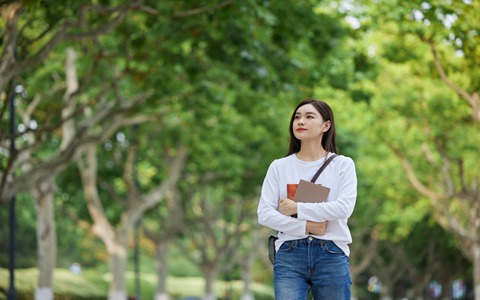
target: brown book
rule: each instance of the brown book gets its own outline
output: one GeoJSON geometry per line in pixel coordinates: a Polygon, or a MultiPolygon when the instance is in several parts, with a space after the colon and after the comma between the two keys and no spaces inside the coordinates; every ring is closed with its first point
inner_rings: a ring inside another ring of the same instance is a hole
{"type": "Polygon", "coordinates": [[[307,181],[303,180],[300,180],[293,199],[295,202],[310,203],[314,203],[323,202],[327,200],[331,188],[324,187],[324,186],[307,181]]]}

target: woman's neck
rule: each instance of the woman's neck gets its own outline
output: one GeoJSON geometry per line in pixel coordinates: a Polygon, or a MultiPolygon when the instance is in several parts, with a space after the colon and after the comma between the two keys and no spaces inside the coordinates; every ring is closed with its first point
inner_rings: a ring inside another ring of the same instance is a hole
{"type": "Polygon", "coordinates": [[[296,153],[297,158],[298,158],[304,161],[315,161],[320,159],[326,156],[328,152],[321,146],[323,145],[318,145],[308,144],[302,143],[300,151],[296,153]]]}

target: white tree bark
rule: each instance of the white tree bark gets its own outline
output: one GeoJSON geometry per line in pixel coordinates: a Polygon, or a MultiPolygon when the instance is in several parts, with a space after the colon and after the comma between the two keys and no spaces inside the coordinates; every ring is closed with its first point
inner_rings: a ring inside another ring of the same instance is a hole
{"type": "Polygon", "coordinates": [[[37,238],[38,264],[39,274],[38,283],[35,294],[35,300],[53,300],[53,275],[56,264],[57,244],[54,213],[54,194],[55,188],[54,179],[50,177],[41,182],[37,188],[32,193],[36,201],[37,233],[37,238]]]}
{"type": "Polygon", "coordinates": [[[476,300],[480,299],[480,243],[477,243],[473,245],[473,251],[472,249],[473,255],[473,268],[474,282],[473,286],[474,292],[474,299],[476,300]]]}
{"type": "Polygon", "coordinates": [[[254,294],[251,292],[247,292],[249,293],[243,293],[241,297],[241,300],[254,300],[254,294]]]}
{"type": "Polygon", "coordinates": [[[123,300],[127,299],[127,295],[125,291],[110,291],[108,296],[108,300],[123,300]]]}
{"type": "MultiPolygon", "coordinates": [[[[24,151],[28,152],[30,149],[18,149],[18,156],[11,156],[8,166],[16,166],[5,170],[0,170],[0,202],[7,201],[16,193],[30,190],[47,176],[57,174],[70,164],[81,151],[82,146],[89,143],[99,143],[106,139],[117,129],[121,126],[149,121],[145,116],[126,117],[128,110],[136,106],[148,96],[148,92],[144,95],[124,101],[113,101],[92,107],[94,111],[90,119],[85,119],[83,124],[76,124],[82,128],[71,140],[62,137],[62,147],[43,160],[38,160],[33,163],[21,160],[24,151]],[[18,169],[22,169],[23,173],[17,173],[18,169]],[[12,172],[17,172],[16,176],[11,176],[12,172]],[[114,109],[120,107],[119,111],[114,109]]],[[[108,33],[123,20],[129,10],[142,8],[141,1],[131,1],[117,6],[105,7],[98,5],[89,5],[83,6],[77,19],[70,19],[59,27],[53,26],[50,33],[44,32],[44,36],[50,37],[45,42],[43,47],[28,57],[17,60],[15,56],[15,49],[18,45],[20,17],[24,8],[20,1],[11,1],[0,9],[1,18],[5,20],[5,29],[3,43],[3,50],[0,57],[0,93],[4,91],[8,83],[18,74],[35,66],[40,63],[44,62],[53,49],[60,43],[66,40],[80,40],[92,38],[108,33]],[[86,13],[102,13],[102,18],[105,22],[97,27],[89,26],[79,26],[84,19],[86,13]],[[82,28],[80,33],[78,28],[82,28]]],[[[68,91],[64,98],[69,100],[78,87],[74,80],[67,81],[68,91]]],[[[69,115],[73,106],[66,107],[61,116],[69,115]]],[[[71,75],[71,70],[76,77],[76,70],[66,68],[67,78],[71,75]]],[[[37,95],[34,102],[42,98],[37,95]]],[[[1,140],[2,145],[10,141],[1,140]]],[[[37,40],[34,36],[31,40],[37,40]]],[[[31,53],[29,50],[24,53],[31,53]]]]}
{"type": "Polygon", "coordinates": [[[110,257],[110,270],[112,277],[112,279],[109,290],[109,300],[125,300],[127,297],[127,293],[125,276],[128,254],[128,244],[129,230],[126,228],[120,228],[116,233],[113,240],[114,246],[110,249],[109,253],[110,257]]]}
{"type": "MultiPolygon", "coordinates": [[[[107,218],[102,204],[100,198],[97,186],[97,167],[96,145],[90,145],[86,147],[85,155],[78,162],[81,177],[88,210],[93,221],[93,233],[99,237],[104,243],[110,256],[112,279],[109,291],[109,300],[125,300],[126,290],[125,275],[128,245],[128,240],[130,233],[134,226],[142,216],[145,211],[161,201],[165,195],[177,182],[186,159],[187,152],[184,148],[179,149],[177,156],[172,164],[169,174],[168,179],[146,195],[138,195],[135,191],[127,200],[129,204],[123,213],[117,231],[107,218]]],[[[129,159],[128,164],[133,163],[134,159],[129,159]]],[[[133,184],[126,184],[132,188],[133,184]]]]}
{"type": "Polygon", "coordinates": [[[53,291],[51,287],[47,288],[39,288],[37,287],[35,291],[35,296],[34,296],[36,300],[46,300],[53,299],[53,291]]]}
{"type": "Polygon", "coordinates": [[[210,267],[203,267],[203,272],[205,280],[205,289],[204,300],[216,300],[216,296],[214,290],[214,282],[217,274],[216,270],[210,267]]]}
{"type": "Polygon", "coordinates": [[[155,299],[158,300],[169,300],[169,296],[167,292],[167,288],[168,266],[168,242],[158,242],[156,248],[156,260],[157,282],[156,294],[155,299]]]}
{"type": "Polygon", "coordinates": [[[216,297],[214,293],[212,292],[207,293],[205,294],[203,299],[206,300],[216,300],[216,297]]]}
{"type": "Polygon", "coordinates": [[[256,256],[257,251],[249,251],[246,255],[244,262],[242,265],[242,280],[244,285],[241,298],[243,300],[253,300],[253,294],[251,288],[252,278],[251,274],[253,261],[256,256]]]}
{"type": "Polygon", "coordinates": [[[169,294],[165,293],[158,293],[156,294],[155,295],[154,300],[170,300],[170,298],[169,294]]]}
{"type": "MultiPolygon", "coordinates": [[[[35,185],[31,185],[30,192],[34,200],[36,212],[36,221],[37,251],[39,275],[35,292],[34,299],[41,299],[50,300],[54,298],[53,287],[53,275],[56,264],[57,242],[54,212],[54,197],[55,189],[54,174],[43,177],[41,181],[35,182],[35,185]]],[[[27,150],[21,152],[18,157],[18,161],[26,162],[19,165],[19,168],[24,172],[29,172],[32,168],[31,160],[32,156],[32,150],[31,145],[34,145],[36,141],[34,134],[30,132],[24,135],[24,139],[28,145],[27,150]]],[[[31,115],[42,98],[36,96],[32,102],[28,105],[26,110],[20,113],[23,124],[29,124],[31,120],[31,115]]]]}
{"type": "MultiPolygon", "coordinates": [[[[37,223],[37,243],[39,276],[37,288],[35,295],[37,300],[49,300],[53,299],[53,275],[56,264],[57,248],[57,242],[54,209],[54,196],[55,190],[54,173],[39,182],[35,189],[32,190],[32,194],[36,201],[37,223]]],[[[64,99],[64,109],[62,109],[62,116],[71,114],[75,108],[75,100],[72,96],[74,92],[78,89],[78,84],[77,71],[75,65],[76,54],[73,49],[67,49],[66,72],[66,83],[67,87],[64,99]]],[[[75,137],[75,124],[73,119],[63,123],[62,130],[62,142],[60,148],[63,152],[75,137]]],[[[30,121],[30,114],[24,115],[24,121],[30,121]]],[[[33,135],[29,135],[32,139],[31,143],[33,144],[33,135]]]]}

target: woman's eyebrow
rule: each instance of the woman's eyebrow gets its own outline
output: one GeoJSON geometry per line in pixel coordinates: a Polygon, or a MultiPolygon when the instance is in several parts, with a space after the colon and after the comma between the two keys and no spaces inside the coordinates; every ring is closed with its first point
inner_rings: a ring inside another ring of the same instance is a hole
{"type": "MultiPolygon", "coordinates": [[[[305,115],[318,115],[314,112],[306,112],[305,115]]],[[[296,112],[295,115],[301,115],[301,113],[300,112],[296,112]]]]}

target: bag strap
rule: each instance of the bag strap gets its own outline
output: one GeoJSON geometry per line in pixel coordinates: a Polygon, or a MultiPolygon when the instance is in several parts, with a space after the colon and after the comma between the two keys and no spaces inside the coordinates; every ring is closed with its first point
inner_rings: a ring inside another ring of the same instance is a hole
{"type": "Polygon", "coordinates": [[[311,181],[314,184],[319,176],[328,165],[336,156],[338,155],[334,154],[327,159],[325,161],[319,169],[314,176],[311,181]]]}

